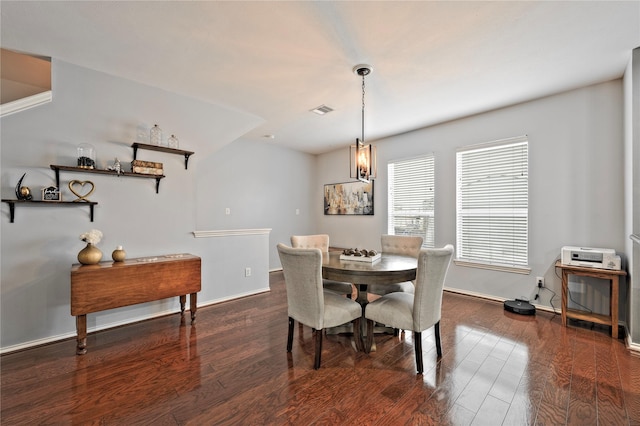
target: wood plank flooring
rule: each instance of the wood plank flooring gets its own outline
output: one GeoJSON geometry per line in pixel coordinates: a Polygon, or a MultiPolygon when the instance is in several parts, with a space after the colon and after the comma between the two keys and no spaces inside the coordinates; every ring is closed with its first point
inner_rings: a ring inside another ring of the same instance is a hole
{"type": "Polygon", "coordinates": [[[437,361],[432,330],[423,333],[424,375],[416,375],[411,333],[376,335],[376,352],[369,354],[355,352],[349,335],[327,335],[324,339],[321,370],[313,370],[313,342],[311,329],[296,325],[293,352],[286,354],[287,318],[286,297],[282,272],[270,273],[271,292],[199,309],[197,324],[192,326],[177,314],[88,335],[88,354],[76,356],[74,339],[1,356],[1,425],[70,424],[139,425],[430,425],[640,425],[640,359],[629,354],[621,340],[612,340],[605,329],[582,325],[562,328],[559,316],[539,311],[533,318],[504,312],[502,304],[445,292],[441,325],[443,358],[437,361]]]}

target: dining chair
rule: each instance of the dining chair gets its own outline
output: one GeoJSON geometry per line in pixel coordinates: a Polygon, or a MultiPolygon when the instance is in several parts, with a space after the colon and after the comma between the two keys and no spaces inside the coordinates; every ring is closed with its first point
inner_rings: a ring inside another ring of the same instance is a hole
{"type": "MultiPolygon", "coordinates": [[[[417,258],[423,243],[423,238],[419,236],[395,235],[385,234],[381,236],[381,249],[382,253],[406,255],[417,258]]],[[[373,294],[382,295],[394,292],[403,292],[414,293],[414,283],[410,282],[402,282],[393,284],[373,284],[368,286],[368,292],[373,294]]]]}
{"type": "MultiPolygon", "coordinates": [[[[294,248],[319,248],[324,253],[328,253],[329,247],[329,235],[325,234],[317,234],[315,235],[297,235],[291,236],[291,246],[294,248]]],[[[345,294],[348,298],[352,298],[353,289],[352,285],[349,283],[325,279],[323,279],[323,285],[325,289],[331,290],[340,294],[345,294]]]]}
{"type": "Polygon", "coordinates": [[[286,289],[288,309],[288,329],[287,352],[292,352],[294,325],[295,321],[312,328],[315,333],[315,355],[314,368],[319,369],[321,362],[322,343],[323,329],[329,328],[353,322],[354,338],[357,351],[363,351],[360,323],[362,309],[359,303],[322,287],[322,251],[317,248],[293,248],[280,243],[277,247],[284,274],[286,289]]]}
{"type": "Polygon", "coordinates": [[[454,251],[453,245],[449,244],[442,248],[434,249],[423,249],[419,252],[416,275],[415,288],[415,293],[397,292],[387,294],[368,304],[365,309],[365,317],[367,321],[367,334],[364,351],[369,353],[373,342],[373,321],[396,328],[413,331],[416,364],[418,373],[423,373],[422,347],[421,332],[434,326],[437,355],[439,359],[442,355],[440,335],[440,327],[442,296],[445,279],[454,251]]]}

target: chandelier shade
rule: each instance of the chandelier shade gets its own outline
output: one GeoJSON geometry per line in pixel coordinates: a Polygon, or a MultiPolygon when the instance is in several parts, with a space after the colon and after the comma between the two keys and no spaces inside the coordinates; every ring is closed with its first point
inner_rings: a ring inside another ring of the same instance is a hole
{"type": "Polygon", "coordinates": [[[349,155],[350,161],[350,177],[365,182],[369,182],[376,177],[377,171],[377,162],[376,147],[370,144],[366,144],[364,134],[365,112],[365,76],[372,72],[372,67],[369,65],[357,65],[353,68],[353,72],[362,77],[362,113],[361,130],[362,128],[361,138],[356,138],[356,144],[350,146],[350,151],[349,155]]]}
{"type": "Polygon", "coordinates": [[[376,147],[370,144],[365,145],[360,139],[356,138],[356,144],[350,146],[350,177],[365,182],[370,182],[371,179],[376,177],[377,166],[376,162],[377,158],[376,151],[376,147]]]}

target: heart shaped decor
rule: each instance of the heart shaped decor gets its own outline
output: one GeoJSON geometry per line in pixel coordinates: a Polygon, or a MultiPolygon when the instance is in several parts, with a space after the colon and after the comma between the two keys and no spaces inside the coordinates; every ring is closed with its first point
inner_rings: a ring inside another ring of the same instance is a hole
{"type": "Polygon", "coordinates": [[[78,197],[75,201],[86,201],[88,202],[91,201],[86,198],[94,192],[95,186],[93,182],[89,181],[85,181],[71,180],[68,185],[71,192],[78,197]],[[85,185],[90,186],[90,191],[86,192],[85,185]],[[77,191],[73,189],[77,186],[77,191]],[[85,193],[81,195],[84,190],[85,193]]]}

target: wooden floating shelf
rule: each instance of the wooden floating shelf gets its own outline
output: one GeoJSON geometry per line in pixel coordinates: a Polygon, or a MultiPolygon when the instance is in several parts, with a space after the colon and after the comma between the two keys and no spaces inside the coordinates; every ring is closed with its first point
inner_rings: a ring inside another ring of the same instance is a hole
{"type": "Polygon", "coordinates": [[[117,172],[112,170],[100,169],[90,169],[72,166],[50,165],[51,169],[55,171],[56,177],[56,186],[60,189],[59,180],[59,172],[64,171],[86,173],[101,174],[110,175],[118,177],[124,176],[125,177],[131,177],[152,179],[156,179],[156,193],[160,192],[159,191],[159,184],[161,179],[165,177],[164,175],[158,175],[138,173],[126,172],[117,172]]]}
{"type": "Polygon", "coordinates": [[[97,202],[85,201],[80,201],[76,202],[72,201],[53,201],[31,200],[22,200],[2,199],[2,202],[8,203],[10,208],[10,223],[14,223],[15,211],[15,205],[30,206],[48,207],[71,206],[88,206],[90,209],[90,221],[93,222],[94,218],[94,206],[98,204],[97,202]]]}
{"type": "Polygon", "coordinates": [[[136,160],[137,158],[137,150],[141,149],[162,152],[180,155],[183,155],[185,159],[185,169],[189,168],[188,167],[188,161],[190,156],[194,154],[194,151],[189,151],[162,146],[156,145],[147,144],[136,142],[132,143],[133,153],[133,159],[136,160]]]}

